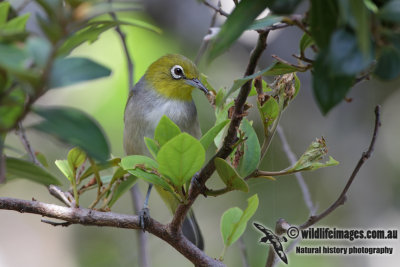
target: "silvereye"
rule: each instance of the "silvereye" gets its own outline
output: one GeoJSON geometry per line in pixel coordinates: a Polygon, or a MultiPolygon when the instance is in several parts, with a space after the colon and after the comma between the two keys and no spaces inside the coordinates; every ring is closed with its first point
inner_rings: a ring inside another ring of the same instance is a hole
{"type": "MultiPolygon", "coordinates": [[[[160,58],[150,65],[146,72],[130,92],[125,111],[124,120],[125,124],[124,133],[124,146],[125,152],[129,155],[142,155],[151,156],[144,142],[144,137],[153,138],[155,129],[164,114],[168,117],[183,131],[188,133],[197,138],[200,138],[201,134],[195,105],[192,99],[192,92],[196,87],[208,95],[208,90],[199,80],[199,72],[195,64],[187,58],[181,55],[173,55],[169,54],[160,58]]],[[[202,236],[195,218],[193,212],[190,211],[182,226],[183,234],[193,243],[201,249],[204,247],[202,236]]],[[[168,192],[156,186],[156,189],[171,211],[174,213],[178,205],[177,200],[168,192]]],[[[147,206],[148,195],[145,201],[145,206],[147,206]]]]}

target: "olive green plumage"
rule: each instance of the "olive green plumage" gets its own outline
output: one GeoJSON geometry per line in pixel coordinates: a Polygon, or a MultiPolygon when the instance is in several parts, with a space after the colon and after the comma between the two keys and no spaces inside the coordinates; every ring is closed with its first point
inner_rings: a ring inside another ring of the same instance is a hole
{"type": "MultiPolygon", "coordinates": [[[[129,94],[128,101],[125,110],[124,146],[125,152],[129,155],[135,154],[151,156],[144,142],[144,137],[153,138],[155,129],[162,116],[165,115],[171,119],[183,131],[188,133],[197,138],[200,138],[201,133],[198,121],[196,108],[192,99],[192,92],[195,87],[207,93],[209,92],[199,80],[199,72],[194,63],[185,57],[180,55],[165,55],[150,65],[146,72],[129,94]]],[[[189,217],[185,221],[183,227],[184,234],[195,244],[202,249],[203,241],[195,219],[193,213],[189,212],[189,217]]],[[[156,187],[162,198],[172,212],[174,212],[178,204],[176,199],[162,188],[156,187]]]]}

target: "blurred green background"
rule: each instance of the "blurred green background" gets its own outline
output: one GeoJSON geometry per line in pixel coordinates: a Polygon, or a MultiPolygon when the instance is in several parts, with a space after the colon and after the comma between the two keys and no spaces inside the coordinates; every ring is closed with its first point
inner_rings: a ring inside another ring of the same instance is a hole
{"type": "MultiPolygon", "coordinates": [[[[373,129],[375,104],[382,104],[382,126],[373,156],[361,170],[349,192],[347,203],[318,224],[331,227],[365,229],[369,228],[398,229],[400,218],[400,160],[400,99],[399,80],[389,83],[382,83],[373,79],[357,85],[348,96],[353,101],[341,103],[324,118],[314,102],[310,82],[310,73],[298,74],[301,81],[300,93],[283,115],[281,124],[294,151],[299,157],[314,138],[324,136],[327,142],[330,154],[341,163],[337,166],[303,174],[310,189],[313,202],[321,212],[337,198],[363,151],[367,149],[373,129]]],[[[0,211],[0,267],[39,266],[86,266],[136,266],[137,258],[135,232],[121,229],[102,228],[73,225],[66,228],[54,227],[41,223],[39,216],[6,211],[0,211]]],[[[122,145],[123,113],[127,95],[127,81],[126,64],[120,41],[114,31],[108,31],[95,43],[82,45],[73,54],[90,58],[111,68],[113,72],[111,77],[49,92],[39,100],[39,105],[62,105],[76,107],[87,112],[97,119],[107,134],[114,157],[124,157],[122,145]]],[[[134,77],[136,81],[142,76],[149,64],[166,53],[179,53],[194,59],[209,25],[213,11],[196,1],[178,1],[147,0],[143,13],[122,13],[124,19],[141,18],[159,27],[164,31],[160,35],[137,28],[123,27],[135,65],[134,77]]],[[[302,224],[309,216],[300,189],[294,176],[285,176],[272,181],[262,179],[249,181],[250,193],[232,192],[217,198],[200,197],[193,206],[205,239],[207,255],[218,258],[224,245],[218,229],[221,214],[230,207],[237,206],[243,209],[247,206],[246,199],[257,193],[260,199],[259,209],[250,221],[259,221],[272,230],[280,217],[292,224],[302,224]]],[[[250,52],[255,43],[256,33],[246,33],[228,52],[209,65],[200,64],[201,71],[209,77],[209,81],[215,88],[230,87],[233,80],[243,75],[250,52]]],[[[400,244],[397,240],[385,243],[372,241],[365,242],[367,246],[385,245],[393,247],[395,254],[391,256],[299,256],[292,252],[288,257],[291,266],[397,266],[400,259],[400,244]]],[[[270,33],[268,46],[259,64],[260,68],[268,66],[272,61],[271,55],[275,54],[284,59],[294,62],[292,54],[297,53],[301,32],[293,27],[270,33]]],[[[20,179],[0,186],[0,195],[60,204],[49,195],[45,187],[20,179]]],[[[34,149],[46,154],[52,166],[53,173],[62,180],[62,174],[55,168],[54,160],[66,158],[68,147],[47,136],[28,130],[28,137],[34,149]]],[[[152,266],[191,266],[190,262],[164,242],[150,235],[149,240],[152,266]]],[[[249,224],[243,237],[251,266],[264,266],[269,247],[258,245],[260,234],[249,224]]],[[[263,163],[263,170],[281,170],[289,165],[277,135],[263,163]]],[[[203,132],[211,127],[215,119],[212,108],[201,92],[195,92],[194,96],[203,132]]],[[[162,222],[168,222],[171,216],[156,194],[152,194],[150,201],[150,214],[162,222]]],[[[225,261],[228,266],[242,266],[238,245],[228,248],[225,261]]],[[[113,211],[131,214],[133,210],[130,197],[127,193],[114,207],[113,211]]],[[[5,143],[22,151],[22,147],[14,133],[9,133],[5,143]]],[[[252,108],[249,117],[253,120],[260,139],[262,131],[257,112],[252,108]]],[[[216,176],[207,183],[211,187],[221,186],[216,176]]],[[[224,9],[230,11],[233,1],[222,1],[224,9]]],[[[82,198],[82,206],[87,206],[93,194],[82,198]]],[[[36,11],[32,3],[27,5],[23,12],[36,11]]],[[[29,117],[23,122],[28,125],[37,118],[29,117]]],[[[140,181],[140,187],[144,193],[147,185],[140,181]]],[[[326,245],[341,244],[327,241],[326,245]]],[[[304,5],[299,8],[300,12],[306,9],[304,5]]],[[[20,1],[11,1],[14,6],[20,1]]],[[[345,242],[346,247],[354,244],[345,242]]]]}

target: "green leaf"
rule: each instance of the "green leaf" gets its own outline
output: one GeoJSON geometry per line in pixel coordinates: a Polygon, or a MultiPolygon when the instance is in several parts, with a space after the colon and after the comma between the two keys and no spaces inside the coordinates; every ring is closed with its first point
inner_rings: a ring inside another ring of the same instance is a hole
{"type": "Polygon", "coordinates": [[[279,112],[279,105],[275,98],[271,97],[260,107],[259,102],[258,104],[258,108],[262,117],[263,123],[264,123],[268,126],[272,124],[278,116],[279,112]]]}
{"type": "Polygon", "coordinates": [[[231,120],[226,120],[216,125],[209,130],[204,134],[200,140],[200,142],[203,146],[205,150],[212,144],[214,139],[221,131],[230,121],[231,120]]]}
{"type": "Polygon", "coordinates": [[[248,201],[248,205],[244,212],[240,208],[236,207],[231,208],[226,211],[222,216],[221,221],[221,231],[225,246],[229,246],[236,242],[244,232],[246,228],[247,223],[257,210],[259,202],[257,194],[255,194],[246,201],[248,201]]]}
{"type": "Polygon", "coordinates": [[[387,2],[386,3],[383,7],[381,7],[378,13],[379,17],[383,20],[396,23],[400,22],[400,1],[394,0],[387,2]]]}
{"type": "Polygon", "coordinates": [[[39,37],[30,37],[27,42],[27,49],[30,55],[33,57],[34,61],[38,66],[43,67],[47,64],[47,61],[50,54],[51,49],[51,45],[47,39],[39,37]]]}
{"type": "Polygon", "coordinates": [[[229,189],[235,190],[239,190],[244,192],[248,192],[249,190],[247,183],[243,180],[235,170],[223,159],[216,157],[214,161],[218,174],[221,179],[229,189]]]}
{"type": "Polygon", "coordinates": [[[374,13],[376,13],[374,14],[378,13],[378,9],[379,10],[375,3],[374,4],[373,0],[364,0],[364,3],[365,5],[368,9],[369,10],[374,13]]]}
{"type": "Polygon", "coordinates": [[[147,147],[150,153],[153,157],[154,158],[156,158],[159,150],[160,148],[157,142],[154,140],[150,138],[146,137],[144,137],[144,140],[147,147]]]}
{"type": "Polygon", "coordinates": [[[123,169],[128,170],[135,169],[138,167],[136,166],[141,166],[146,169],[158,169],[158,165],[157,162],[150,158],[145,156],[139,155],[130,155],[121,159],[120,165],[123,169]]]}
{"type": "Polygon", "coordinates": [[[4,68],[10,73],[15,75],[19,78],[29,82],[35,82],[38,78],[38,73],[32,70],[27,69],[28,64],[29,60],[31,60],[26,50],[13,45],[0,44],[0,67],[4,68]]]}
{"type": "Polygon", "coordinates": [[[310,19],[310,31],[316,43],[320,48],[327,48],[330,42],[331,35],[337,26],[337,21],[339,17],[339,11],[338,6],[336,0],[323,0],[325,1],[317,0],[311,0],[310,19]]]}
{"type": "Polygon", "coordinates": [[[52,107],[35,107],[34,112],[44,118],[43,121],[33,126],[34,129],[50,134],[71,145],[77,146],[84,150],[89,156],[102,162],[106,161],[109,157],[110,152],[107,140],[102,130],[95,120],[85,113],[74,108],[64,107],[50,108],[52,107]]]}
{"type": "Polygon", "coordinates": [[[148,171],[138,168],[135,169],[129,169],[128,171],[129,173],[138,177],[152,184],[157,185],[161,187],[169,192],[175,195],[174,191],[168,182],[162,177],[152,171],[148,171]]]}
{"type": "Polygon", "coordinates": [[[271,15],[269,15],[265,17],[264,18],[253,21],[253,23],[246,29],[249,30],[262,30],[276,23],[281,21],[284,18],[280,16],[271,15]]]}
{"type": "Polygon", "coordinates": [[[371,43],[370,38],[370,30],[369,17],[369,13],[365,4],[364,5],[364,0],[353,0],[349,1],[352,13],[353,13],[355,21],[356,21],[356,25],[354,29],[356,33],[359,48],[362,54],[366,57],[368,57],[370,50],[371,43]]]}
{"type": "Polygon", "coordinates": [[[22,15],[14,18],[10,20],[1,26],[0,27],[0,31],[2,35],[9,35],[23,32],[25,31],[25,27],[30,15],[29,13],[22,15]]]}
{"type": "Polygon", "coordinates": [[[313,65],[314,70],[313,81],[313,91],[318,105],[323,114],[327,114],[330,110],[344,99],[347,93],[353,84],[355,77],[353,76],[341,75],[337,75],[332,73],[331,67],[328,63],[327,57],[326,53],[322,51],[317,58],[313,65]]]}
{"type": "Polygon", "coordinates": [[[300,81],[296,73],[294,75],[295,80],[294,84],[295,88],[295,92],[293,96],[292,100],[296,97],[299,92],[301,85],[300,81]]]}
{"type": "Polygon", "coordinates": [[[303,55],[306,49],[315,43],[314,42],[314,41],[310,35],[306,33],[304,33],[301,39],[299,44],[300,54],[303,55]]]}
{"type": "Polygon", "coordinates": [[[291,14],[294,12],[298,5],[302,0],[266,0],[266,1],[268,4],[268,8],[275,14],[291,14]]]}
{"type": "Polygon", "coordinates": [[[225,95],[225,99],[230,95],[237,90],[246,83],[246,82],[259,76],[274,76],[295,72],[300,71],[304,71],[303,69],[299,69],[293,66],[287,65],[281,62],[275,62],[265,69],[251,75],[238,79],[234,80],[234,82],[232,86],[229,90],[227,94],[225,95]]]}
{"type": "Polygon", "coordinates": [[[26,97],[25,93],[19,86],[13,90],[6,96],[0,98],[0,132],[8,132],[11,128],[15,126],[18,120],[22,114],[24,110],[25,101],[26,97]]]}
{"type": "Polygon", "coordinates": [[[169,141],[163,146],[161,148],[157,156],[157,161],[159,165],[159,172],[170,179],[175,186],[180,187],[192,178],[192,177],[203,165],[205,158],[205,150],[199,141],[187,133],[181,133],[169,141]]]}
{"type": "Polygon", "coordinates": [[[181,132],[178,126],[170,119],[167,116],[163,115],[160,120],[155,130],[154,137],[154,138],[158,143],[161,147],[171,139],[176,136],[180,134],[181,132]]]}
{"type": "Polygon", "coordinates": [[[221,220],[220,227],[222,236],[224,243],[225,246],[229,246],[232,242],[231,241],[231,237],[233,232],[243,213],[241,209],[237,207],[233,207],[224,212],[221,218],[221,220]]]}
{"type": "Polygon", "coordinates": [[[222,54],[226,50],[237,40],[240,36],[253,22],[256,17],[266,8],[267,4],[265,0],[242,0],[235,8],[221,28],[220,32],[212,43],[211,49],[209,55],[209,59],[211,60],[222,54]]]}
{"type": "Polygon", "coordinates": [[[109,76],[111,73],[110,69],[91,60],[86,58],[73,57],[69,58],[59,58],[54,61],[53,67],[50,75],[49,84],[49,88],[57,88],[71,85],[77,83],[104,77],[109,76]]]}
{"type": "Polygon", "coordinates": [[[50,184],[58,185],[62,184],[54,176],[45,170],[38,166],[30,162],[22,160],[17,158],[7,157],[6,160],[6,177],[8,181],[17,178],[22,178],[27,179],[31,181],[45,185],[52,185],[50,184]]]}
{"type": "Polygon", "coordinates": [[[68,153],[67,159],[70,167],[72,170],[76,170],[79,167],[85,162],[86,158],[86,153],[79,148],[77,147],[73,147],[68,153]]]}
{"type": "Polygon", "coordinates": [[[8,15],[9,11],[10,3],[5,1],[0,3],[0,26],[4,25],[7,20],[8,15]]]}
{"type": "MultiPolygon", "coordinates": [[[[268,92],[272,91],[272,90],[267,83],[267,82],[262,79],[261,82],[262,82],[262,86],[263,92],[268,92]]],[[[257,95],[257,92],[255,86],[255,80],[253,80],[252,85],[251,92],[250,90],[249,96],[253,96],[257,95]]]]}
{"type": "Polygon", "coordinates": [[[327,153],[327,149],[326,144],[324,138],[320,138],[322,139],[317,139],[311,143],[307,149],[295,164],[289,171],[315,170],[322,167],[333,166],[339,163],[331,157],[329,159],[326,163],[321,163],[320,161],[327,153]]]}
{"type": "Polygon", "coordinates": [[[357,37],[352,33],[345,29],[339,29],[334,32],[332,36],[330,45],[328,58],[331,72],[336,75],[355,75],[364,70],[372,64],[373,58],[373,54],[371,50],[368,54],[363,54],[360,49],[357,41],[357,37]]]}
{"type": "Polygon", "coordinates": [[[69,163],[68,160],[57,160],[56,159],[55,164],[58,168],[64,175],[68,180],[72,181],[75,177],[74,172],[69,163]]]}
{"type": "Polygon", "coordinates": [[[119,184],[113,195],[111,200],[108,205],[110,207],[112,207],[118,199],[128,191],[131,187],[135,185],[138,179],[136,176],[130,175],[128,177],[119,184]]]}
{"type": "MultiPolygon", "coordinates": [[[[114,167],[119,166],[119,164],[121,160],[120,158],[115,158],[103,163],[96,163],[97,169],[99,171],[100,171],[114,167]]],[[[92,166],[88,167],[85,172],[81,175],[80,179],[82,180],[94,174],[94,171],[92,166]]]]}
{"type": "Polygon", "coordinates": [[[390,46],[385,46],[387,47],[383,47],[379,56],[374,72],[374,74],[383,80],[390,80],[394,79],[399,76],[400,72],[400,51],[394,47],[390,46]]]}
{"type": "Polygon", "coordinates": [[[245,117],[242,121],[240,128],[244,133],[246,138],[247,138],[242,145],[244,146],[243,152],[244,152],[243,156],[241,157],[239,162],[238,171],[241,177],[246,177],[254,171],[257,167],[259,163],[260,159],[261,151],[259,141],[256,133],[254,129],[248,120],[245,117]]]}
{"type": "Polygon", "coordinates": [[[215,99],[215,103],[216,107],[220,107],[224,104],[224,100],[225,90],[226,89],[220,88],[217,93],[215,99]]]}

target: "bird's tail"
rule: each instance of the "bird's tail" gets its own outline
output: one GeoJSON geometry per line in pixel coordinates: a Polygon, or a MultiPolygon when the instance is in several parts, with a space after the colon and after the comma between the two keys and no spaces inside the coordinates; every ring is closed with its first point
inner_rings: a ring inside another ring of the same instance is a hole
{"type": "Polygon", "coordinates": [[[199,226],[192,210],[190,210],[183,223],[182,228],[183,233],[185,237],[189,240],[200,249],[204,251],[204,241],[199,226]]]}

